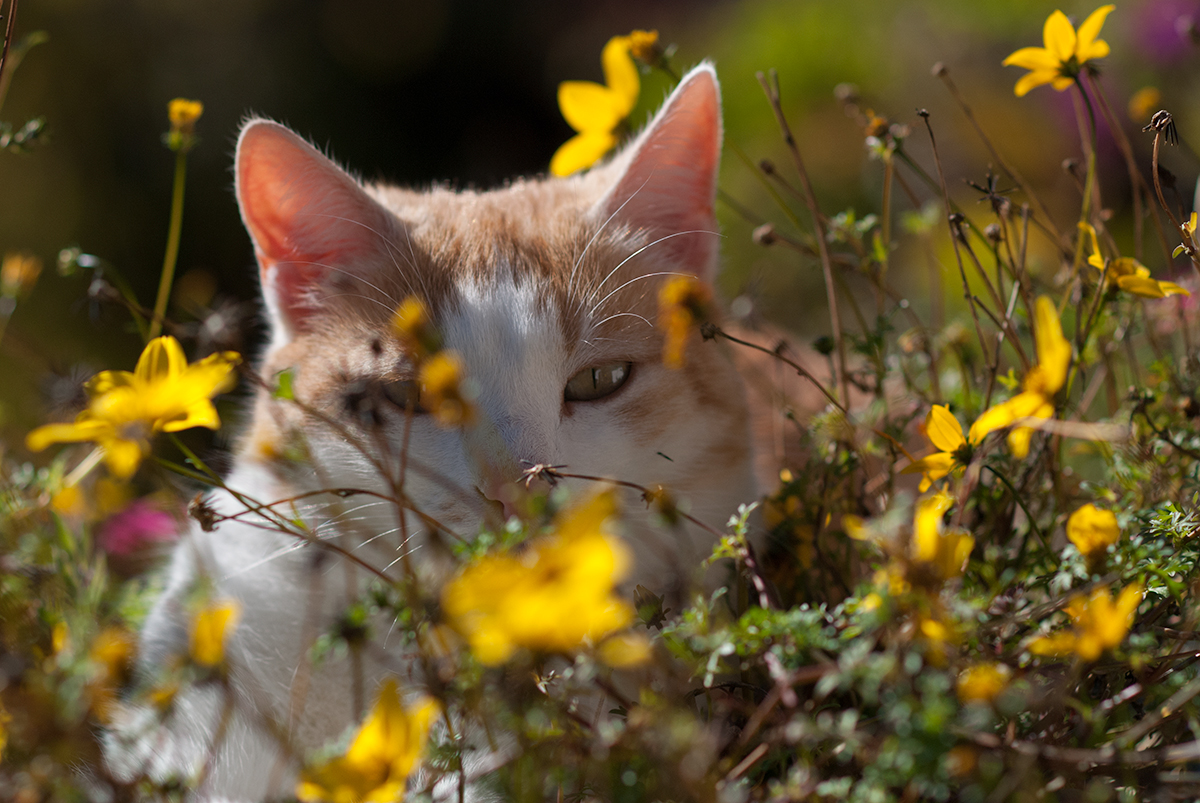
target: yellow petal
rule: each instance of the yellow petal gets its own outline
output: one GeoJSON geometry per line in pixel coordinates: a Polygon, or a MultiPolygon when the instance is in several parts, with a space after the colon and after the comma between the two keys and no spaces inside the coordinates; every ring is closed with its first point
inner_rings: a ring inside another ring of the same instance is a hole
{"type": "Polygon", "coordinates": [[[1078,30],[1075,52],[1078,62],[1082,63],[1095,58],[1102,58],[1108,55],[1110,51],[1108,44],[1104,41],[1096,39],[1108,14],[1115,9],[1115,5],[1105,5],[1095,10],[1081,25],[1078,30]]]}
{"type": "Polygon", "coordinates": [[[629,633],[615,635],[607,639],[599,646],[598,653],[600,658],[606,665],[617,668],[629,667],[642,664],[649,660],[652,654],[652,649],[650,643],[644,635],[629,633]]]}
{"type": "Polygon", "coordinates": [[[933,481],[946,476],[952,469],[955,463],[953,455],[945,452],[938,452],[915,462],[904,468],[901,473],[905,474],[918,473],[923,473],[929,481],[933,481]]]}
{"type": "Polygon", "coordinates": [[[942,452],[953,453],[966,443],[960,423],[945,405],[933,405],[928,413],[926,421],[926,433],[930,441],[942,452]]]}
{"type": "Polygon", "coordinates": [[[178,341],[172,336],[161,336],[149,342],[139,358],[134,374],[140,380],[148,382],[158,379],[163,379],[177,375],[187,366],[187,359],[178,341]]]}
{"type": "Polygon", "coordinates": [[[601,59],[607,85],[613,92],[617,102],[616,108],[619,113],[619,120],[628,116],[636,104],[640,90],[640,81],[637,68],[631,56],[631,39],[627,36],[617,36],[609,40],[602,52],[601,59]]]}
{"type": "Polygon", "coordinates": [[[1175,283],[1167,281],[1159,281],[1158,284],[1164,295],[1180,295],[1189,296],[1192,294],[1187,289],[1175,283]]]}
{"type": "Polygon", "coordinates": [[[940,537],[941,522],[943,514],[954,505],[954,498],[947,494],[937,493],[919,501],[914,517],[913,536],[914,556],[921,561],[933,561],[937,556],[940,537]]]}
{"type": "Polygon", "coordinates": [[[1104,268],[1104,260],[1100,248],[1096,231],[1091,225],[1081,221],[1078,225],[1081,230],[1089,236],[1091,247],[1091,254],[1088,259],[1088,263],[1101,270],[1104,268]]]}
{"type": "Polygon", "coordinates": [[[225,642],[231,631],[235,629],[240,618],[241,608],[239,604],[231,599],[211,603],[196,613],[191,625],[190,644],[190,653],[193,660],[201,666],[214,667],[222,663],[225,658],[225,642]]]}
{"type": "Polygon", "coordinates": [[[1067,62],[1075,53],[1077,40],[1076,33],[1067,16],[1061,10],[1057,10],[1048,17],[1044,26],[1043,36],[1045,48],[1061,63],[1067,62]]]}
{"type": "Polygon", "coordinates": [[[1058,75],[1051,80],[1050,83],[1053,89],[1060,92],[1068,89],[1075,83],[1074,79],[1068,76],[1058,75]]]}
{"type": "Polygon", "coordinates": [[[162,430],[166,432],[174,432],[196,427],[204,427],[214,430],[220,429],[220,421],[216,410],[211,401],[204,399],[190,406],[181,418],[169,421],[162,425],[162,430]]]}
{"type": "Polygon", "coordinates": [[[623,98],[611,89],[593,82],[581,81],[568,81],[560,83],[558,90],[558,101],[561,113],[570,126],[579,132],[612,132],[620,123],[628,112],[622,108],[623,98]]]}
{"type": "Polygon", "coordinates": [[[972,425],[969,431],[968,438],[971,443],[979,444],[992,432],[1008,426],[1018,417],[1014,412],[1013,400],[996,405],[984,412],[972,425]]]}
{"type": "Polygon", "coordinates": [[[1026,47],[1012,53],[1002,62],[1003,66],[1016,66],[1033,71],[1058,71],[1060,64],[1059,60],[1049,51],[1045,48],[1039,47],[1026,47]]]}
{"type": "Polygon", "coordinates": [[[566,142],[555,152],[550,164],[551,174],[557,176],[567,176],[591,166],[613,148],[618,140],[611,132],[580,133],[566,142]]]}
{"type": "Polygon", "coordinates": [[[1119,539],[1120,530],[1115,514],[1110,511],[1099,509],[1090,503],[1082,506],[1073,512],[1069,518],[1066,527],[1068,539],[1074,544],[1081,554],[1088,556],[1102,552],[1119,539]]]}
{"type": "Polygon", "coordinates": [[[117,438],[113,438],[103,443],[105,463],[112,474],[119,479],[124,480],[130,478],[136,471],[142,459],[149,451],[149,444],[136,441],[117,438]]]}
{"type": "Polygon", "coordinates": [[[73,424],[50,424],[39,427],[26,434],[26,446],[30,451],[38,452],[43,450],[53,443],[61,443],[87,441],[93,441],[102,435],[111,432],[111,428],[106,422],[85,419],[77,421],[73,424]]]}
{"type": "Polygon", "coordinates": [[[1042,296],[1037,299],[1035,328],[1034,332],[1039,365],[1044,371],[1044,393],[1051,395],[1063,386],[1071,356],[1071,346],[1063,337],[1061,325],[1057,311],[1049,297],[1042,296]]]}
{"type": "Polygon", "coordinates": [[[1022,97],[1036,87],[1057,81],[1059,77],[1056,70],[1037,70],[1028,73],[1020,79],[1019,79],[1014,88],[1014,94],[1018,97],[1022,97]]]}
{"type": "Polygon", "coordinates": [[[1121,289],[1138,296],[1149,298],[1163,298],[1166,294],[1160,286],[1159,282],[1145,277],[1133,275],[1134,276],[1122,276],[1117,279],[1117,284],[1121,289]]]}

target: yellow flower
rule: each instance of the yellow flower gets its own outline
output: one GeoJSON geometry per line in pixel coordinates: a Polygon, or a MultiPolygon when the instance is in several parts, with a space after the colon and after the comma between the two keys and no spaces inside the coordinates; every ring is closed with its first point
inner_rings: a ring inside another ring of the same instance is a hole
{"type": "MultiPolygon", "coordinates": [[[[1150,298],[1161,298],[1171,295],[1191,295],[1189,291],[1174,282],[1152,280],[1148,269],[1135,259],[1127,257],[1118,257],[1108,262],[1108,272],[1120,289],[1135,295],[1150,298]]],[[[1104,271],[1105,261],[1101,253],[1097,235],[1094,228],[1086,223],[1080,222],[1078,227],[1090,236],[1092,252],[1087,261],[1091,265],[1099,270],[1104,271]]]]}
{"type": "Polygon", "coordinates": [[[214,354],[190,366],[176,338],[168,336],[153,339],[141,354],[134,372],[103,371],[88,383],[89,405],[72,424],[49,424],[27,434],[26,443],[31,451],[40,451],[53,443],[91,441],[102,447],[108,469],[118,478],[129,479],[150,449],[150,437],[161,431],[174,432],[198,426],[216,429],[221,425],[210,397],[232,388],[236,381],[234,368],[241,358],[233,352],[214,354]]]}
{"type": "Polygon", "coordinates": [[[1012,673],[1008,666],[997,663],[985,663],[972,666],[962,672],[957,681],[957,695],[962,702],[991,702],[1006,688],[1012,673]]]}
{"type": "Polygon", "coordinates": [[[100,722],[108,722],[115,706],[117,689],[126,677],[134,652],[134,640],[129,632],[115,627],[109,627],[97,634],[90,646],[88,656],[93,666],[93,674],[85,689],[92,712],[100,722]]]}
{"type": "Polygon", "coordinates": [[[296,798],[307,803],[392,803],[405,797],[407,779],[415,768],[424,750],[431,725],[440,713],[439,705],[428,697],[417,700],[412,708],[402,707],[394,680],[384,682],[377,700],[345,754],[318,766],[303,771],[295,789],[296,798]]]}
{"type": "Polygon", "coordinates": [[[42,269],[42,261],[34,255],[26,252],[10,252],[5,254],[0,270],[0,294],[9,298],[21,298],[28,294],[37,280],[42,269]]]}
{"type": "Polygon", "coordinates": [[[1124,589],[1114,602],[1107,586],[1098,587],[1090,597],[1076,596],[1067,604],[1066,611],[1074,623],[1070,631],[1061,631],[1050,636],[1036,638],[1029,645],[1029,651],[1036,655],[1062,657],[1074,654],[1085,661],[1094,661],[1106,650],[1119,646],[1125,638],[1142,597],[1142,587],[1137,583],[1124,589]]]}
{"type": "Polygon", "coordinates": [[[461,361],[454,351],[440,351],[423,363],[419,372],[421,387],[421,403],[444,427],[468,426],[474,420],[474,409],[464,388],[463,369],[461,361]]]}
{"type": "Polygon", "coordinates": [[[1072,513],[1068,520],[1066,527],[1067,536],[1080,552],[1091,563],[1103,556],[1109,546],[1117,542],[1120,532],[1116,517],[1111,511],[1098,509],[1090,503],[1082,506],[1072,513]]]}
{"type": "Polygon", "coordinates": [[[239,604],[232,600],[221,600],[209,604],[196,613],[192,621],[191,627],[189,651],[192,659],[198,665],[211,668],[220,666],[225,660],[225,647],[228,636],[236,627],[240,617],[241,608],[239,604]]]}
{"type": "Polygon", "coordinates": [[[663,55],[663,50],[659,42],[659,35],[657,30],[646,31],[642,30],[634,30],[629,35],[631,56],[648,65],[655,65],[663,55]]]}
{"type": "Polygon", "coordinates": [[[195,124],[203,112],[203,104],[199,101],[182,98],[175,98],[168,103],[168,117],[173,130],[189,135],[194,129],[195,124]]]}
{"type": "Polygon", "coordinates": [[[427,309],[423,302],[415,296],[408,296],[399,306],[395,312],[391,322],[392,330],[403,348],[413,361],[419,363],[441,349],[441,337],[433,326],[427,309]]]}
{"type": "Polygon", "coordinates": [[[596,642],[632,623],[635,615],[631,604],[613,595],[614,585],[625,576],[631,563],[627,547],[605,531],[607,523],[616,516],[615,496],[610,490],[560,515],[554,535],[528,543],[523,551],[486,556],[465,569],[442,590],[442,606],[454,628],[465,636],[479,661],[492,666],[505,662],[519,647],[558,652],[575,652],[587,639],[596,642]]]}
{"type": "Polygon", "coordinates": [[[640,78],[630,52],[632,42],[630,36],[617,36],[610,39],[602,51],[602,62],[606,85],[585,81],[570,81],[559,83],[558,100],[561,112],[569,125],[579,133],[557,149],[550,163],[551,173],[556,176],[566,176],[591,166],[618,143],[617,131],[635,107],[640,91],[640,78]]]}
{"type": "Polygon", "coordinates": [[[968,440],[964,435],[960,424],[946,405],[932,405],[926,420],[926,434],[930,441],[939,451],[913,463],[903,469],[900,473],[923,473],[919,489],[921,493],[927,491],[934,481],[941,479],[966,462],[967,457],[962,450],[968,445],[972,448],[978,445],[978,441],[968,440]]]}
{"type": "Polygon", "coordinates": [[[931,570],[936,581],[942,582],[960,576],[974,546],[974,537],[957,527],[942,531],[942,515],[954,505],[954,498],[946,494],[938,493],[920,500],[917,505],[913,526],[912,559],[920,566],[931,570]]]}
{"type": "Polygon", "coordinates": [[[690,276],[675,276],[664,282],[659,291],[658,300],[658,327],[664,331],[663,364],[674,371],[683,366],[686,345],[693,326],[699,321],[706,320],[710,315],[712,297],[708,287],[697,278],[690,276]]]}
{"type": "Polygon", "coordinates": [[[1087,62],[1107,56],[1111,50],[1105,41],[1096,38],[1108,14],[1115,9],[1115,5],[1105,5],[1093,12],[1076,31],[1064,13],[1056,9],[1045,22],[1043,35],[1044,47],[1025,47],[1011,54],[1002,62],[1004,66],[1016,66],[1031,70],[1016,83],[1014,91],[1019,98],[1034,88],[1046,84],[1051,84],[1055,90],[1062,91],[1071,86],[1087,62]]]}
{"type": "Polygon", "coordinates": [[[1161,93],[1159,89],[1153,86],[1146,86],[1136,91],[1131,97],[1128,103],[1128,113],[1131,119],[1140,125],[1145,123],[1149,120],[1156,108],[1160,106],[1161,100],[1161,93]]]}
{"type": "MultiPolygon", "coordinates": [[[[1026,376],[1022,393],[985,411],[971,428],[967,439],[978,444],[991,432],[1008,426],[1024,418],[1050,419],[1054,414],[1054,396],[1064,383],[1071,356],[1071,346],[1063,336],[1058,314],[1052,302],[1045,296],[1037,298],[1035,315],[1034,332],[1038,363],[1026,376]]],[[[1028,427],[1017,427],[1010,432],[1008,439],[1009,446],[1015,457],[1022,458],[1027,455],[1032,429],[1028,427]]]]}
{"type": "Polygon", "coordinates": [[[12,718],[3,705],[2,699],[0,702],[0,757],[2,757],[7,744],[9,731],[8,726],[12,718]]]}

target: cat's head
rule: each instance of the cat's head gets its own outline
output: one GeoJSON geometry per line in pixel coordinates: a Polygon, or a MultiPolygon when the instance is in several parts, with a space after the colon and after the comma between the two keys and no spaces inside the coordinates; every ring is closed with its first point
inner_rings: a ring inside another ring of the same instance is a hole
{"type": "MultiPolygon", "coordinates": [[[[266,382],[289,370],[298,405],[263,391],[240,459],[259,462],[292,486],[386,489],[380,468],[395,475],[405,463],[405,492],[418,508],[460,535],[471,538],[485,516],[508,507],[523,468],[533,463],[567,466],[563,471],[666,486],[698,517],[719,529],[738,504],[753,499],[747,415],[740,382],[724,348],[693,333],[682,370],[663,365],[663,332],[656,326],[658,289],[671,275],[690,274],[711,285],[716,269],[719,238],[713,210],[721,140],[719,88],[711,66],[690,71],[644,131],[611,161],[576,177],[521,180],[493,191],[411,190],[359,183],[287,127],[255,119],[242,130],[237,152],[237,197],[258,261],[272,338],[261,371],[266,382]],[[408,429],[405,411],[415,379],[413,367],[390,323],[399,304],[411,295],[424,302],[447,347],[461,355],[477,415],[469,426],[445,429],[417,406],[408,429]]],[[[627,497],[627,534],[635,549],[636,577],[654,588],[707,554],[713,538],[697,530],[655,531],[636,492],[627,497]]],[[[346,518],[351,539],[395,528],[395,517],[383,505],[346,518]]]]}

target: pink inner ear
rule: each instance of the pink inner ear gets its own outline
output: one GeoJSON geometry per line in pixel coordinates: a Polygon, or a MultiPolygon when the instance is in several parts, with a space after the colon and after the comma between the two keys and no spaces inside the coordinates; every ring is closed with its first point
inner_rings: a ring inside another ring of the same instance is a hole
{"type": "Polygon", "coordinates": [[[632,146],[634,153],[623,173],[601,204],[605,219],[619,209],[618,218],[635,230],[646,229],[652,240],[669,237],[652,248],[655,255],[668,254],[687,269],[706,279],[711,279],[715,268],[718,240],[714,206],[722,134],[719,90],[711,67],[699,67],[686,76],[646,131],[632,146]]]}
{"type": "Polygon", "coordinates": [[[236,163],[236,189],[243,220],[253,240],[268,304],[280,314],[277,323],[293,334],[318,307],[320,294],[314,292],[332,271],[359,271],[382,255],[395,225],[394,219],[361,189],[344,171],[285,126],[259,120],[245,127],[239,140],[236,163]]]}

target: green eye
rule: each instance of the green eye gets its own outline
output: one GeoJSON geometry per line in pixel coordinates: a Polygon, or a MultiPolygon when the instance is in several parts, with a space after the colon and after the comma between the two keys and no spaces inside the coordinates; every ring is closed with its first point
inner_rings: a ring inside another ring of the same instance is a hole
{"type": "Polygon", "coordinates": [[[591,401],[600,399],[614,393],[627,381],[632,369],[632,362],[617,362],[599,366],[586,368],[578,372],[567,382],[564,392],[564,401],[591,401]]]}

